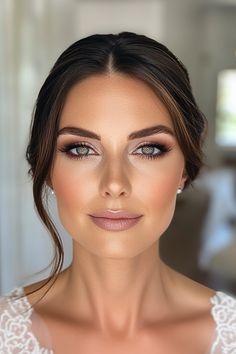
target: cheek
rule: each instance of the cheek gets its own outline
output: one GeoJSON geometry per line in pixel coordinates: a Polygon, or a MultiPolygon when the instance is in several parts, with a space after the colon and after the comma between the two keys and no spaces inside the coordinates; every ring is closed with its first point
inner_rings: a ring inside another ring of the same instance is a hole
{"type": "Polygon", "coordinates": [[[147,202],[146,203],[148,206],[149,212],[152,217],[155,224],[159,229],[166,228],[170,223],[173,216],[175,207],[176,199],[176,184],[174,180],[170,178],[166,178],[163,180],[159,180],[160,183],[156,183],[152,185],[150,183],[150,188],[147,190],[146,197],[147,202]]]}
{"type": "Polygon", "coordinates": [[[55,161],[54,168],[52,174],[52,181],[57,197],[57,201],[59,212],[63,210],[63,213],[73,213],[73,209],[75,212],[82,211],[88,204],[89,200],[96,195],[96,190],[95,192],[96,184],[94,179],[94,182],[92,178],[93,174],[89,173],[88,169],[80,168],[78,172],[78,167],[76,163],[72,161],[65,163],[60,159],[55,161]]]}
{"type": "Polygon", "coordinates": [[[157,177],[156,181],[153,181],[153,182],[150,186],[149,190],[150,200],[157,206],[163,207],[168,204],[175,200],[177,190],[178,182],[179,181],[176,175],[177,174],[166,173],[164,174],[159,174],[157,177]]]}
{"type": "Polygon", "coordinates": [[[184,166],[183,160],[177,158],[176,160],[172,161],[163,161],[163,163],[158,166],[162,168],[153,169],[151,175],[149,176],[148,181],[145,186],[142,187],[142,194],[141,198],[145,203],[147,207],[147,213],[151,216],[154,226],[156,230],[158,229],[160,233],[163,233],[170,223],[172,219],[174,213],[176,201],[176,195],[178,186],[179,186],[184,166]]]}
{"type": "Polygon", "coordinates": [[[163,206],[175,200],[178,186],[179,186],[184,167],[184,162],[181,156],[176,155],[169,159],[163,159],[157,166],[153,166],[152,169],[148,171],[149,175],[146,182],[145,188],[142,189],[145,194],[148,198],[152,204],[163,206]]]}

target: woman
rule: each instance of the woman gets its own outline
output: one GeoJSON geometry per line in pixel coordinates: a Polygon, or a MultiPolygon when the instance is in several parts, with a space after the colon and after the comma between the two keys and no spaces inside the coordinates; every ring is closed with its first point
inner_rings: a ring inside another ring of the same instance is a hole
{"type": "Polygon", "coordinates": [[[56,250],[53,272],[49,278],[25,287],[18,287],[2,298],[1,327],[1,339],[2,353],[75,353],[132,354],[147,353],[184,354],[236,353],[236,299],[228,294],[205,287],[168,267],[159,256],[159,239],[172,220],[177,196],[194,181],[202,165],[202,149],[206,127],[206,122],[193,97],[187,71],[181,62],[163,45],[145,36],[129,32],[124,32],[117,34],[96,34],[77,41],[62,53],[51,70],[39,93],[32,121],[31,134],[26,156],[30,166],[30,173],[33,179],[33,194],[38,213],[51,234],[56,250]],[[51,192],[55,196],[61,222],[73,240],[73,258],[69,267],[62,271],[63,251],[60,238],[47,210],[47,197],[51,192]]]}

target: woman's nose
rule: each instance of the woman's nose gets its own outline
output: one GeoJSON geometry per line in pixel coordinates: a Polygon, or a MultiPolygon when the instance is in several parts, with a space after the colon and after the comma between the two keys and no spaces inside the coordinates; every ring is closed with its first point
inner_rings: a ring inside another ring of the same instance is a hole
{"type": "Polygon", "coordinates": [[[104,197],[110,196],[114,198],[121,196],[128,196],[131,190],[131,185],[130,180],[128,176],[128,167],[124,161],[124,160],[113,159],[107,163],[102,174],[101,180],[100,187],[101,192],[104,197]]]}

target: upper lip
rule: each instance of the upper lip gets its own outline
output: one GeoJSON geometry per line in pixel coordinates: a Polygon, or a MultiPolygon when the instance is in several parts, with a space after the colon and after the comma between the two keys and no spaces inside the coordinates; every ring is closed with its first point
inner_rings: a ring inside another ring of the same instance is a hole
{"type": "Polygon", "coordinates": [[[129,219],[136,218],[142,216],[141,214],[137,214],[129,211],[123,210],[106,210],[97,212],[89,214],[90,216],[107,218],[112,219],[129,219]]]}

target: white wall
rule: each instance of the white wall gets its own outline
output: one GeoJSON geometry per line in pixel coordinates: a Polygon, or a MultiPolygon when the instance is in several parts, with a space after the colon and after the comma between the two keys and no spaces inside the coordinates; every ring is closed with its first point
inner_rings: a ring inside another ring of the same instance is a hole
{"type": "Polygon", "coordinates": [[[0,154],[1,169],[0,180],[0,276],[0,289],[1,293],[9,290],[14,286],[26,281],[25,277],[43,268],[50,262],[52,255],[52,249],[49,236],[39,220],[33,207],[31,183],[27,175],[28,166],[24,158],[27,141],[32,109],[39,89],[49,70],[60,50],[60,46],[64,47],[70,42],[67,19],[64,15],[68,8],[58,6],[53,8],[53,3],[49,1],[6,0],[1,2],[0,16],[1,30],[1,53],[0,57],[1,73],[0,95],[1,99],[0,154]]]}
{"type": "Polygon", "coordinates": [[[199,99],[202,107],[210,123],[208,141],[208,146],[207,151],[209,164],[218,163],[222,156],[226,154],[229,156],[235,156],[235,148],[225,148],[225,149],[217,147],[214,139],[215,135],[216,100],[217,96],[217,79],[219,71],[226,69],[236,69],[236,6],[222,6],[206,6],[203,16],[205,25],[204,24],[205,30],[203,43],[202,56],[201,78],[202,82],[199,86],[199,99]]]}
{"type": "MultiPolygon", "coordinates": [[[[166,43],[179,57],[185,64],[190,74],[194,94],[201,109],[207,117],[209,124],[209,130],[205,148],[207,164],[211,167],[219,164],[221,157],[225,153],[222,148],[218,148],[215,142],[215,127],[217,88],[217,76],[219,71],[228,68],[236,68],[236,58],[235,54],[236,46],[236,1],[216,0],[203,1],[185,0],[173,1],[169,0],[167,8],[167,18],[168,18],[165,35],[166,43]]],[[[230,155],[235,154],[235,149],[228,149],[227,154],[230,155]]]]}

